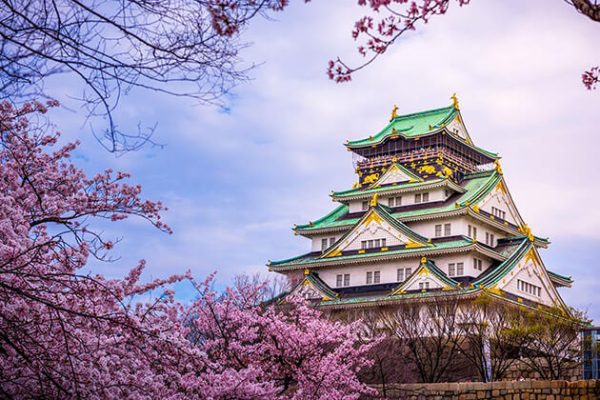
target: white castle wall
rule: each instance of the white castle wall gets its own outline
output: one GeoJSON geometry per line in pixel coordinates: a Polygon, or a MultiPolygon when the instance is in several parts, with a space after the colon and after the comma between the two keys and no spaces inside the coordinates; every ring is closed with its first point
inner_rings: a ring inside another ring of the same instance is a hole
{"type": "MultiPolygon", "coordinates": [[[[350,286],[359,286],[366,285],[366,271],[380,271],[381,277],[380,284],[397,282],[397,270],[400,268],[411,268],[413,273],[419,266],[420,260],[420,256],[415,256],[415,258],[371,264],[349,265],[315,270],[324,281],[331,287],[336,287],[336,276],[339,274],[350,274],[350,286]]],[[[439,268],[448,274],[448,264],[462,262],[464,263],[464,272],[463,276],[471,276],[476,277],[487,269],[493,261],[475,252],[469,252],[460,254],[431,258],[439,268]],[[473,258],[478,258],[482,260],[483,271],[478,271],[473,268],[473,258]]]]}
{"type": "MultiPolygon", "coordinates": [[[[463,235],[468,236],[469,232],[468,225],[477,228],[477,240],[481,243],[485,243],[486,233],[494,235],[494,242],[492,246],[497,244],[498,239],[506,237],[506,233],[492,227],[470,217],[464,216],[451,218],[431,220],[419,222],[407,222],[406,225],[417,233],[427,238],[435,238],[435,225],[442,225],[442,237],[444,237],[444,224],[451,224],[451,236],[463,235]]],[[[386,238],[386,243],[387,247],[402,244],[399,240],[388,232],[381,229],[374,232],[366,231],[365,234],[353,239],[355,239],[352,245],[347,248],[349,250],[355,250],[360,248],[360,243],[362,240],[386,238]]],[[[311,252],[322,251],[322,239],[327,238],[335,238],[336,242],[343,234],[331,235],[320,235],[312,237],[311,246],[311,252]]],[[[473,237],[473,229],[470,236],[473,237]]]]}
{"type": "MultiPolygon", "coordinates": [[[[402,206],[412,205],[417,204],[424,204],[422,203],[415,203],[415,194],[429,193],[429,198],[428,203],[446,200],[447,196],[444,188],[438,188],[424,191],[406,193],[394,195],[387,195],[379,194],[378,201],[382,204],[387,206],[390,197],[402,197],[402,206]]],[[[352,213],[359,212],[363,211],[363,202],[369,200],[356,200],[349,202],[349,212],[352,213]]],[[[447,189],[449,193],[450,195],[452,191],[447,189]]]]}
{"type": "Polygon", "coordinates": [[[327,239],[328,241],[328,246],[329,248],[329,243],[331,238],[333,238],[335,243],[342,235],[343,234],[329,234],[327,235],[320,235],[312,237],[311,244],[311,252],[323,251],[322,250],[322,239],[327,239]]]}

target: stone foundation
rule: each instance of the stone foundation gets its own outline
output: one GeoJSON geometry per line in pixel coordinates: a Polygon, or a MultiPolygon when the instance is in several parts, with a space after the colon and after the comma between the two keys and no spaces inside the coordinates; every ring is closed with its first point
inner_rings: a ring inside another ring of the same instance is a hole
{"type": "Polygon", "coordinates": [[[593,380],[568,382],[569,381],[531,381],[510,381],[486,383],[449,383],[427,384],[391,384],[385,386],[385,394],[382,386],[376,385],[371,386],[383,393],[380,397],[364,397],[365,400],[383,399],[398,400],[474,400],[488,399],[509,400],[591,400],[600,399],[600,381],[593,380]]]}

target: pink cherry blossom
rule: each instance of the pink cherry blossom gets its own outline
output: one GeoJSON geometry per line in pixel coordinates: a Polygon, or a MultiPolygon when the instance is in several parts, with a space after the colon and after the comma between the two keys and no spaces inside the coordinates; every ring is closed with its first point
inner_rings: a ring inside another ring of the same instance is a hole
{"type": "Polygon", "coordinates": [[[58,103],[51,101],[46,103],[30,102],[17,109],[6,101],[0,105],[0,398],[167,399],[354,399],[370,390],[356,378],[357,371],[370,363],[364,354],[376,340],[363,344],[355,326],[329,321],[297,298],[283,304],[261,302],[262,285],[239,284],[222,294],[210,290],[212,276],[202,283],[196,283],[189,273],[146,282],[140,280],[145,264],[143,260],[120,280],[83,272],[90,256],[106,261],[115,243],[104,237],[97,225],[98,220],[117,221],[133,216],[144,219],[160,230],[170,233],[170,229],[161,219],[162,203],[141,199],[141,186],[126,183],[129,174],[107,170],[90,177],[74,165],[70,156],[78,143],[58,144],[60,134],[48,133],[43,114],[58,103]],[[199,299],[186,307],[176,301],[171,285],[183,280],[195,283],[199,299]]]}

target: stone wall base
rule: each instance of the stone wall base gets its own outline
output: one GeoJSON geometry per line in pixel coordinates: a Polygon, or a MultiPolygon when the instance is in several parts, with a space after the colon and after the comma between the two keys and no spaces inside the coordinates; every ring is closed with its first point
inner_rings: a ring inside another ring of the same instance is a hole
{"type": "Polygon", "coordinates": [[[371,386],[382,394],[377,397],[364,397],[365,400],[385,399],[396,400],[469,400],[491,399],[506,400],[593,400],[600,399],[600,380],[575,381],[571,382],[565,381],[545,381],[527,380],[525,381],[506,381],[487,383],[469,383],[407,384],[390,384],[383,387],[379,385],[371,386]]]}

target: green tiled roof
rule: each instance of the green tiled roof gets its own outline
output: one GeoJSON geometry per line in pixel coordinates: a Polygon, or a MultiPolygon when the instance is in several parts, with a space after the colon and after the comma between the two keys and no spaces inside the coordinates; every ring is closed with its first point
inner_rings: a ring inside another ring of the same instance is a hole
{"type": "MultiPolygon", "coordinates": [[[[347,205],[342,204],[337,207],[332,211],[326,215],[320,218],[315,221],[312,221],[307,224],[303,225],[296,225],[293,229],[305,229],[318,227],[327,225],[335,221],[339,218],[342,217],[348,213],[349,209],[347,205]]],[[[355,220],[358,221],[358,219],[355,220]]]]}
{"type": "Polygon", "coordinates": [[[433,132],[443,125],[452,121],[458,112],[454,106],[450,106],[442,108],[416,113],[400,116],[393,119],[385,128],[375,135],[364,139],[346,142],[346,146],[350,148],[362,147],[380,143],[387,137],[399,134],[408,138],[420,136],[433,132]]]}
{"type": "MultiPolygon", "coordinates": [[[[387,126],[376,135],[363,139],[346,142],[346,146],[351,149],[359,148],[376,145],[382,143],[386,138],[397,135],[407,138],[414,138],[434,133],[438,131],[444,126],[452,121],[460,112],[453,106],[445,107],[421,112],[398,116],[391,120],[387,126]]],[[[498,154],[486,150],[469,143],[468,145],[474,149],[492,158],[498,158],[498,154]]]]}
{"type": "Polygon", "coordinates": [[[558,281],[562,284],[568,286],[569,286],[574,282],[572,278],[547,270],[548,274],[552,280],[558,281]]]}
{"type": "MultiPolygon", "coordinates": [[[[453,211],[459,208],[463,208],[468,205],[473,205],[494,189],[502,177],[497,171],[490,171],[488,172],[475,174],[472,176],[468,175],[461,185],[465,191],[457,200],[458,207],[453,203],[435,206],[428,208],[416,209],[403,211],[401,210],[390,214],[395,218],[400,219],[412,217],[453,211]]],[[[350,218],[344,219],[343,217],[348,214],[348,206],[339,206],[335,210],[311,224],[300,225],[296,226],[296,230],[304,232],[308,232],[318,229],[351,226],[358,222],[361,218],[350,218]]]]}
{"type": "Polygon", "coordinates": [[[471,239],[464,237],[459,239],[445,242],[435,243],[428,247],[406,248],[381,252],[365,253],[361,254],[341,255],[336,257],[326,258],[319,258],[321,255],[308,254],[290,259],[269,262],[269,266],[273,267],[292,266],[304,266],[308,267],[312,264],[330,261],[335,261],[335,262],[360,259],[366,259],[382,255],[389,256],[400,254],[413,254],[418,255],[424,252],[434,252],[438,250],[456,249],[470,246],[474,244],[471,239]]]}
{"type": "Polygon", "coordinates": [[[490,287],[506,276],[513,268],[527,253],[532,248],[533,244],[527,237],[522,237],[521,242],[508,258],[505,260],[489,274],[485,274],[472,283],[476,286],[490,287]]]}
{"type": "Polygon", "coordinates": [[[427,186],[438,183],[443,182],[447,178],[439,178],[426,181],[414,182],[408,182],[396,185],[391,185],[382,187],[363,189],[358,188],[341,191],[332,193],[332,196],[337,197],[345,197],[357,194],[363,194],[379,192],[384,192],[388,190],[396,189],[401,188],[417,188],[421,186],[427,186]]]}
{"type": "Polygon", "coordinates": [[[436,178],[427,181],[417,182],[408,182],[364,189],[359,188],[346,190],[337,192],[332,192],[331,195],[335,200],[344,200],[344,199],[361,195],[365,195],[377,193],[383,195],[387,192],[394,191],[413,191],[410,189],[419,190],[421,189],[426,190],[427,188],[448,186],[450,188],[459,192],[464,192],[463,188],[450,179],[448,178],[436,178]]]}

